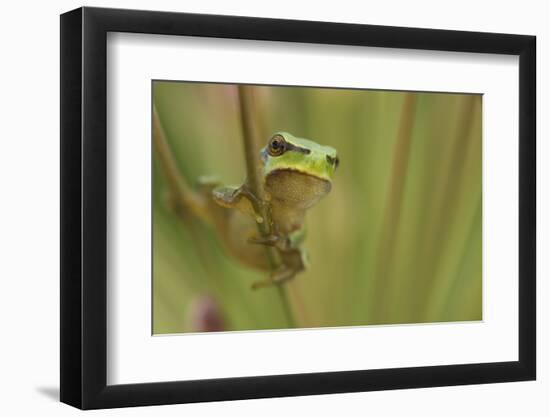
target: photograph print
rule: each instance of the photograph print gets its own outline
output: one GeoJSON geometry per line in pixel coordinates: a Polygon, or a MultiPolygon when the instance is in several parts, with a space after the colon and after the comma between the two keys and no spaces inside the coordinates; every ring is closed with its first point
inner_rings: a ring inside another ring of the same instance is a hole
{"type": "Polygon", "coordinates": [[[153,299],[153,335],[194,333],[481,321],[482,316],[482,94],[234,84],[155,79],[152,83],[153,257],[152,289],[153,299]]]}

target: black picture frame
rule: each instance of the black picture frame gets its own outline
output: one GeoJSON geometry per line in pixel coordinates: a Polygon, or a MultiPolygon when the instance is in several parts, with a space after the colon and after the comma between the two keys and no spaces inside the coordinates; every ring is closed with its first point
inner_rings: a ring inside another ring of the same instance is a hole
{"type": "Polygon", "coordinates": [[[535,138],[536,76],[536,40],[533,36],[303,21],[84,7],[61,15],[61,341],[61,401],[81,409],[89,409],[335,393],[533,380],[536,376],[536,146],[535,138]],[[108,32],[120,32],[328,44],[517,55],[519,59],[519,355],[519,361],[334,372],[115,385],[107,385],[107,304],[107,182],[106,41],[108,32]]]}

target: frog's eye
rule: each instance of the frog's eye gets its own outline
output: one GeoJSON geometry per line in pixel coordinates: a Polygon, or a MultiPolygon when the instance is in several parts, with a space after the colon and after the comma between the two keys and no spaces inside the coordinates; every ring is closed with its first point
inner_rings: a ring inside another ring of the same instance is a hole
{"type": "Polygon", "coordinates": [[[281,135],[276,135],[271,138],[271,139],[268,145],[268,151],[271,156],[279,156],[283,154],[286,150],[286,143],[284,139],[281,135]]]}
{"type": "Polygon", "coordinates": [[[337,169],[339,165],[339,159],[336,155],[336,157],[332,157],[328,155],[326,157],[327,162],[331,165],[334,166],[334,169],[337,169]]]}

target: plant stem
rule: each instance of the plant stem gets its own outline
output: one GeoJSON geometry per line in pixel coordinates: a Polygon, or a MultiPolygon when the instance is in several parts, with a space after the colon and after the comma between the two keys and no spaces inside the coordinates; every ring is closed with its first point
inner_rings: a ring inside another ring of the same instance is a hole
{"type": "Polygon", "coordinates": [[[401,110],[400,120],[394,147],[391,171],[385,205],[384,214],[378,250],[374,293],[381,302],[377,304],[377,308],[373,315],[377,321],[387,320],[391,310],[388,303],[389,282],[388,278],[391,274],[394,261],[395,251],[401,215],[403,211],[402,207],[405,194],[405,188],[411,151],[417,95],[413,93],[405,93],[401,110]]]}
{"type": "Polygon", "coordinates": [[[173,212],[183,224],[185,224],[195,244],[202,266],[209,276],[215,276],[219,275],[218,267],[211,262],[210,257],[210,249],[207,247],[199,225],[194,220],[195,217],[207,224],[210,223],[205,206],[206,204],[205,200],[191,188],[180,171],[173,153],[163,129],[155,106],[153,106],[153,117],[152,124],[154,148],[157,157],[159,161],[159,165],[165,177],[169,190],[169,199],[171,208],[173,212]]]}
{"type": "Polygon", "coordinates": [[[201,200],[191,188],[180,173],[176,162],[165,135],[155,106],[153,106],[153,134],[154,148],[160,161],[160,165],[166,177],[170,193],[171,202],[175,205],[176,213],[181,217],[185,210],[189,211],[196,216],[205,220],[205,211],[201,200]]]}
{"type": "MultiPolygon", "coordinates": [[[[259,136],[254,120],[254,115],[253,110],[254,106],[253,87],[248,86],[238,85],[238,93],[241,119],[243,134],[243,140],[245,155],[247,175],[247,185],[260,203],[265,201],[265,196],[262,185],[260,173],[258,140],[259,136]]],[[[272,221],[268,209],[264,204],[253,202],[255,211],[260,215],[263,221],[257,224],[259,232],[262,237],[266,237],[271,233],[272,221]]],[[[289,300],[288,295],[283,285],[275,283],[289,329],[296,327],[289,300]]],[[[279,255],[275,248],[266,246],[266,254],[272,271],[277,269],[281,264],[281,260],[279,255]]]]}

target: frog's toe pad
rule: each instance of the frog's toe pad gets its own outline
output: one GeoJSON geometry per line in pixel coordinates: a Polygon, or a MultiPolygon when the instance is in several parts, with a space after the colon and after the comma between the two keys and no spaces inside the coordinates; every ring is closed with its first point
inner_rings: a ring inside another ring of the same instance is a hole
{"type": "Polygon", "coordinates": [[[236,202],[236,196],[238,189],[231,187],[227,187],[221,186],[223,187],[216,187],[212,192],[213,197],[215,201],[224,206],[233,206],[236,202]]]}

